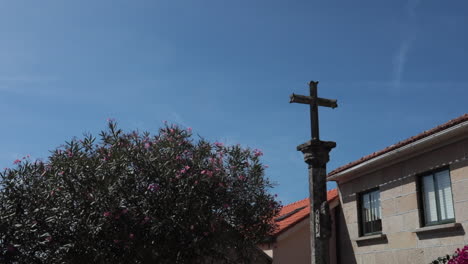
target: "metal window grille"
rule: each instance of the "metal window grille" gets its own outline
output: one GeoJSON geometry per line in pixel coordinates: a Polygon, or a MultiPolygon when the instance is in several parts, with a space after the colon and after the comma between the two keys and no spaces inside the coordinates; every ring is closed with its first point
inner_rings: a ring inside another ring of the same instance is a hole
{"type": "Polygon", "coordinates": [[[373,190],[365,193],[361,194],[360,198],[361,224],[361,235],[365,236],[366,235],[381,233],[382,229],[381,215],[380,196],[380,190],[373,190]]]}

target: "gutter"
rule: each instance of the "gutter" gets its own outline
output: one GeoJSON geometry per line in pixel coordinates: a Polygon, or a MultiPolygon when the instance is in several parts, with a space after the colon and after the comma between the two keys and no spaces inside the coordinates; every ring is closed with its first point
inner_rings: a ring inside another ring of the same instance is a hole
{"type": "Polygon", "coordinates": [[[407,155],[442,142],[451,138],[461,135],[467,135],[468,129],[468,121],[464,122],[456,125],[434,134],[430,135],[419,140],[389,152],[381,155],[359,164],[350,168],[328,177],[326,181],[337,181],[344,176],[353,174],[373,166],[375,167],[380,165],[383,163],[387,163],[400,157],[404,155],[407,155]]]}

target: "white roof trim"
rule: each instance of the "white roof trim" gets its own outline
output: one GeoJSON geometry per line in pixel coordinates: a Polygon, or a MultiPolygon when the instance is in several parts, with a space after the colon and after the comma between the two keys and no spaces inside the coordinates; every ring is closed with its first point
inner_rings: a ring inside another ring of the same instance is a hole
{"type": "Polygon", "coordinates": [[[468,121],[466,121],[441,131],[429,136],[423,138],[407,145],[401,147],[387,153],[378,156],[369,160],[347,169],[329,177],[327,180],[331,181],[335,181],[342,176],[354,173],[372,166],[380,161],[381,162],[397,158],[405,154],[407,154],[419,147],[424,147],[434,143],[439,143],[454,136],[456,136],[468,129],[468,121]]]}

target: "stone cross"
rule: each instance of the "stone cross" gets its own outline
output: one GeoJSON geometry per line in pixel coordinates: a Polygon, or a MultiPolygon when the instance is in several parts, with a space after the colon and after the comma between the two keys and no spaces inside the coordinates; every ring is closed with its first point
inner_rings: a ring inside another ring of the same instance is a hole
{"type": "Polygon", "coordinates": [[[309,171],[309,187],[310,209],[310,230],[311,252],[311,263],[320,264],[329,264],[329,238],[331,234],[331,221],[327,199],[326,180],[326,165],[329,160],[329,153],[337,144],[331,141],[321,141],[319,135],[318,106],[337,108],[337,100],[326,99],[317,97],[317,88],[318,82],[311,81],[309,84],[310,90],[310,96],[298,95],[292,94],[290,97],[290,103],[310,104],[311,134],[312,140],[298,146],[297,150],[303,152],[305,161],[308,165],[309,171]]]}
{"type": "Polygon", "coordinates": [[[327,99],[317,97],[317,87],[319,82],[310,81],[309,85],[310,89],[310,96],[298,95],[293,93],[290,97],[290,103],[295,103],[306,104],[310,105],[311,132],[311,137],[315,140],[319,140],[319,125],[318,110],[318,106],[321,106],[335,108],[337,107],[337,100],[327,99]]]}

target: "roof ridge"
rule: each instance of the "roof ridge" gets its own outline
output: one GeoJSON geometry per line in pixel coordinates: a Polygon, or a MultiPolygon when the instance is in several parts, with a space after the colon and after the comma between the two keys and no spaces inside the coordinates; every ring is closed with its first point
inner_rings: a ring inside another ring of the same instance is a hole
{"type": "Polygon", "coordinates": [[[295,205],[296,205],[305,201],[309,200],[309,197],[307,197],[303,199],[289,204],[283,206],[282,208],[289,207],[295,205]]]}
{"type": "MultiPolygon", "coordinates": [[[[303,199],[292,203],[286,205],[281,208],[283,208],[291,206],[296,205],[305,201],[309,200],[309,197],[307,197],[303,199]]],[[[327,201],[328,199],[328,194],[334,191],[337,191],[337,188],[332,189],[328,190],[327,191],[327,201]]]]}
{"type": "MultiPolygon", "coordinates": [[[[271,234],[276,236],[290,228],[310,215],[310,202],[309,198],[304,198],[304,199],[291,203],[287,205],[283,206],[279,214],[275,217],[275,221],[277,225],[276,230],[271,234]]],[[[327,191],[327,201],[332,201],[338,197],[338,190],[339,189],[335,188],[327,191]]]]}

